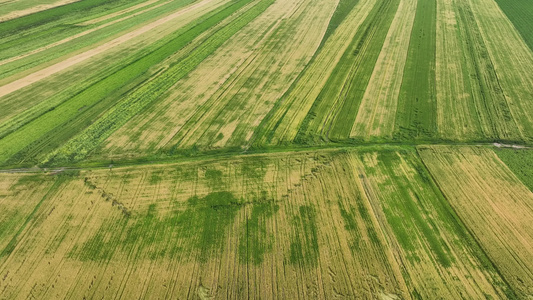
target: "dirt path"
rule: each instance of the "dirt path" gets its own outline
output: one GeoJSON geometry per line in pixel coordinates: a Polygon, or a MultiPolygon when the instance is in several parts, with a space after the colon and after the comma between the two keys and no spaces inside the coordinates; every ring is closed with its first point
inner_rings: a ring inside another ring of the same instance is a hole
{"type": "Polygon", "coordinates": [[[48,77],[97,55],[126,42],[145,33],[150,31],[159,26],[177,18],[188,12],[202,7],[216,0],[205,0],[184,8],[172,14],[157,20],[142,27],[119,37],[97,47],[69,58],[65,60],[29,75],[23,78],[14,81],[1,87],[0,92],[0,98],[25,87],[31,84],[48,77]]]}
{"type": "Polygon", "coordinates": [[[522,149],[530,149],[533,147],[528,147],[520,145],[512,144],[511,146],[511,144],[493,143],[494,146],[498,148],[505,148],[522,149]]]}

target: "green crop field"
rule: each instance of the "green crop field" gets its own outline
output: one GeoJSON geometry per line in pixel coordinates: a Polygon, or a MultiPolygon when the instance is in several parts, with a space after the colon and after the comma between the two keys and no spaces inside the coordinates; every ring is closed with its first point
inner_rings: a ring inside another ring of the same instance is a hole
{"type": "Polygon", "coordinates": [[[517,0],[0,0],[0,299],[229,299],[533,299],[533,34],[533,1],[517,0]]]}

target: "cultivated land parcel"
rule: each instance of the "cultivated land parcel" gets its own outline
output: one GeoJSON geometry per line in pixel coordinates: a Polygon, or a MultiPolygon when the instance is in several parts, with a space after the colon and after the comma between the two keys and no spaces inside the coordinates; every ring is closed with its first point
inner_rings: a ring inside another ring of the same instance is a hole
{"type": "Polygon", "coordinates": [[[0,299],[168,298],[174,299],[533,299],[533,21],[533,2],[527,0],[0,0],[0,299]]]}

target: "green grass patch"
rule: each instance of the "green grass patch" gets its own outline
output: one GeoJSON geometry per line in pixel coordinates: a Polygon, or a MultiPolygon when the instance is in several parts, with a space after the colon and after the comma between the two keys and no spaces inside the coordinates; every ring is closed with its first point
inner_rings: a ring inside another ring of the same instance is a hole
{"type": "Polygon", "coordinates": [[[70,255],[85,261],[104,261],[112,259],[115,252],[130,253],[137,258],[157,259],[163,257],[171,257],[177,254],[186,252],[195,256],[199,261],[204,262],[211,258],[216,251],[220,251],[224,243],[227,229],[233,222],[238,211],[242,206],[242,202],[229,192],[222,191],[210,193],[204,197],[194,196],[188,199],[183,210],[178,206],[163,215],[159,213],[156,204],[150,204],[146,211],[140,214],[133,213],[130,217],[122,217],[106,221],[92,237],[85,243],[74,248],[70,255]]]}
{"type": "Polygon", "coordinates": [[[261,194],[260,198],[253,202],[251,209],[251,212],[242,231],[239,242],[239,257],[242,262],[250,263],[257,265],[262,263],[266,252],[272,251],[273,239],[273,235],[267,232],[266,224],[267,220],[273,216],[279,209],[279,205],[275,204],[274,199],[267,199],[267,194],[264,190],[261,194]]]}
{"type": "Polygon", "coordinates": [[[294,216],[293,223],[293,227],[294,229],[290,244],[289,263],[304,266],[316,266],[319,258],[318,236],[316,216],[316,211],[312,206],[304,205],[299,207],[298,213],[294,216]]]}
{"type": "Polygon", "coordinates": [[[416,172],[413,179],[420,183],[420,187],[406,178],[397,174],[396,170],[400,169],[401,160],[397,153],[391,152],[379,152],[378,159],[380,168],[385,172],[392,182],[384,183],[384,187],[391,184],[397,187],[395,194],[391,196],[383,206],[386,218],[398,241],[407,254],[407,258],[417,263],[420,259],[416,252],[421,251],[419,239],[428,244],[428,251],[432,252],[439,264],[444,267],[450,267],[454,261],[453,256],[449,255],[450,249],[441,236],[438,224],[447,224],[449,217],[449,212],[442,206],[440,201],[433,201],[439,197],[430,186],[429,178],[420,162],[417,162],[414,158],[416,154],[412,152],[402,157],[409,159],[410,164],[416,172]]]}
{"type": "Polygon", "coordinates": [[[364,251],[362,233],[364,229],[371,242],[381,249],[385,249],[377,234],[376,229],[371,219],[370,213],[363,203],[364,199],[358,197],[345,202],[355,204],[355,206],[351,205],[344,205],[343,201],[339,199],[338,204],[342,218],[345,224],[345,228],[350,234],[352,239],[350,242],[350,250],[355,255],[364,251]],[[357,224],[357,219],[361,219],[366,223],[366,228],[360,228],[357,224]]]}
{"type": "Polygon", "coordinates": [[[494,149],[494,151],[497,155],[522,182],[526,186],[533,192],[533,150],[529,149],[518,149],[501,148],[497,149],[494,149]]]}
{"type": "Polygon", "coordinates": [[[531,0],[496,0],[497,3],[502,10],[513,24],[531,50],[533,51],[533,4],[531,0]]]}

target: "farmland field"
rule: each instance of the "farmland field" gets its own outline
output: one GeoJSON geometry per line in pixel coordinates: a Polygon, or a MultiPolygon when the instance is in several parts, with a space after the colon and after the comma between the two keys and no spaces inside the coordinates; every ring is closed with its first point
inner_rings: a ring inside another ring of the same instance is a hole
{"type": "Polygon", "coordinates": [[[1,257],[2,293],[8,297],[64,297],[79,298],[106,295],[130,298],[140,296],[181,298],[202,295],[237,298],[266,296],[326,298],[383,295],[405,298],[420,296],[428,299],[434,292],[451,299],[462,295],[468,298],[477,298],[483,295],[502,297],[512,292],[473,240],[429,178],[413,148],[394,148],[379,150],[337,150],[289,153],[239,157],[221,160],[82,171],[68,171],[54,175],[36,174],[2,176],[2,207],[22,212],[7,217],[6,224],[13,224],[2,233],[5,241],[1,257]],[[39,192],[28,196],[28,203],[20,203],[21,193],[27,193],[27,185],[39,192]]]}
{"type": "Polygon", "coordinates": [[[0,299],[91,299],[95,298],[202,299],[533,299],[533,26],[533,2],[519,0],[0,0],[0,299]]]}
{"type": "Polygon", "coordinates": [[[526,298],[532,294],[533,271],[533,232],[530,221],[533,216],[533,192],[527,188],[511,170],[502,162],[494,152],[489,149],[477,147],[422,146],[418,148],[424,162],[433,174],[438,174],[436,181],[453,208],[485,250],[488,256],[498,267],[502,274],[521,298],[526,298]]]}

